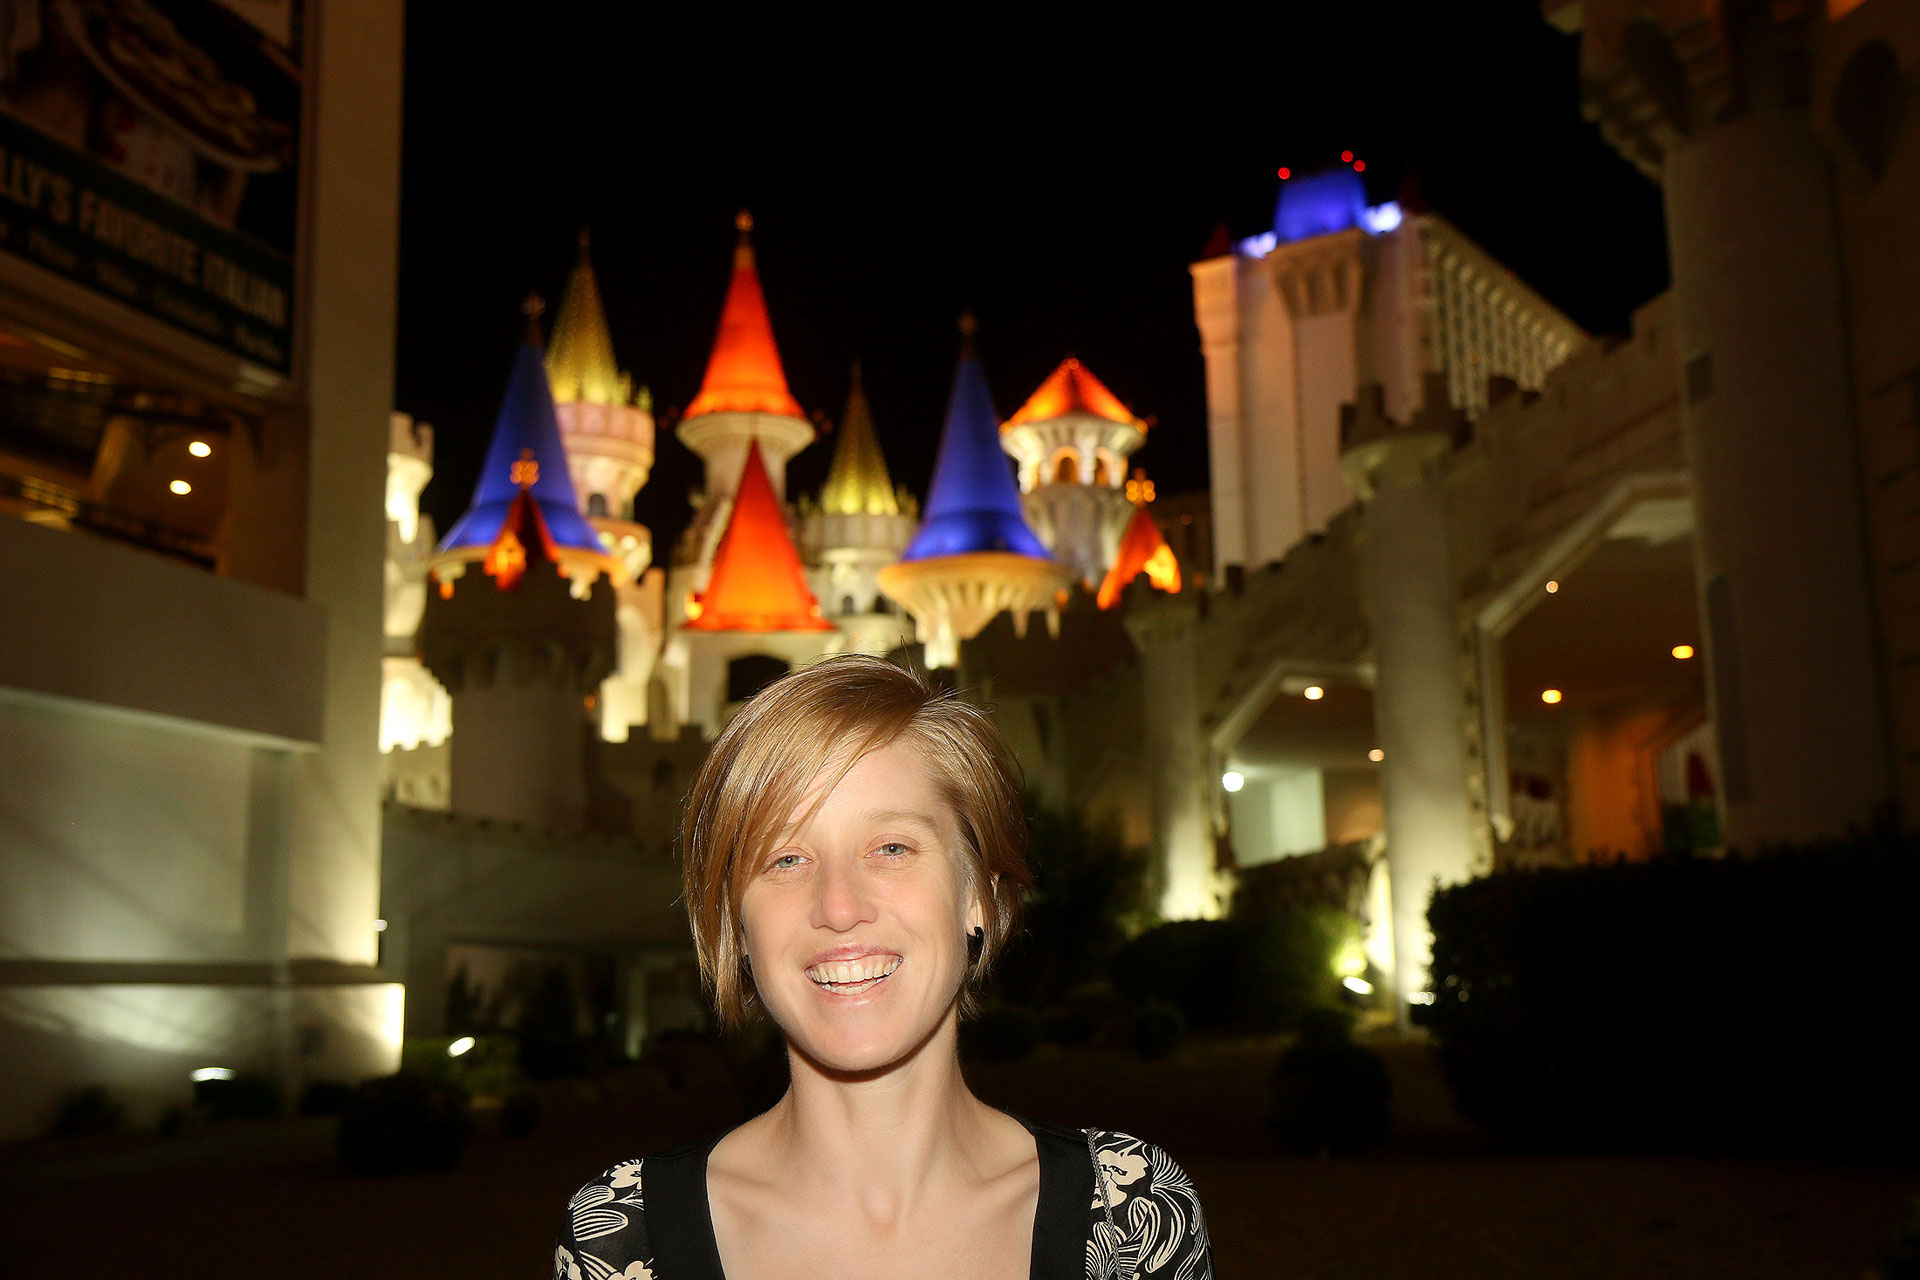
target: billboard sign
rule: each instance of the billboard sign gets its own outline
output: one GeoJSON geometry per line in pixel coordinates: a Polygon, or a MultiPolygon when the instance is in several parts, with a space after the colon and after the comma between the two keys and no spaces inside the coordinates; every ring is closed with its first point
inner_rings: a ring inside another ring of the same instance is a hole
{"type": "Polygon", "coordinates": [[[291,365],[301,77],[300,0],[0,0],[0,249],[253,362],[285,374],[291,365]]]}

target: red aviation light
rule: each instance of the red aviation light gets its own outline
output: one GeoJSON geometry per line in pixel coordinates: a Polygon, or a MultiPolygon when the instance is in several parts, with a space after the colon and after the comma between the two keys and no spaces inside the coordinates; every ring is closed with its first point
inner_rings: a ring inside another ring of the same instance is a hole
{"type": "Polygon", "coordinates": [[[1365,170],[1366,166],[1364,161],[1353,161],[1353,167],[1356,172],[1362,172],[1365,170]]]}
{"type": "Polygon", "coordinates": [[[1341,153],[1341,161],[1344,163],[1352,163],[1354,159],[1354,155],[1352,151],[1348,150],[1341,153]]]}
{"type": "Polygon", "coordinates": [[[1289,167],[1281,167],[1278,171],[1278,176],[1282,181],[1289,179],[1292,175],[1289,167]]]}

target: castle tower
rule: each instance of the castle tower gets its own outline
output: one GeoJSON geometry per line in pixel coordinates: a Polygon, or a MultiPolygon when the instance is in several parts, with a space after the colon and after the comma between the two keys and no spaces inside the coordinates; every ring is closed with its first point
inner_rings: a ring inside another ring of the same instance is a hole
{"type": "Polygon", "coordinates": [[[798,665],[835,649],[840,637],[812,594],[757,443],[750,441],[735,500],[712,562],[707,590],[687,603],[688,620],[682,625],[690,716],[710,736],[718,732],[735,708],[768,682],[798,665]]]}
{"type": "Polygon", "coordinates": [[[651,395],[644,387],[635,392],[630,376],[619,371],[590,255],[588,232],[580,232],[578,259],[570,275],[556,315],[545,361],[571,480],[582,511],[608,552],[621,562],[625,577],[616,590],[619,654],[617,667],[600,689],[597,708],[603,738],[624,742],[631,726],[648,721],[648,690],[663,628],[664,574],[648,571],[653,557],[650,530],[631,519],[633,499],[648,479],[655,454],[651,395]]]}
{"type": "Polygon", "coordinates": [[[618,369],[589,251],[588,232],[580,232],[578,260],[570,275],[557,312],[545,361],[570,476],[583,513],[604,536],[609,550],[623,561],[629,577],[638,579],[651,561],[651,537],[647,528],[631,521],[633,499],[648,479],[654,458],[654,428],[650,393],[643,387],[636,394],[630,377],[618,369]]]}
{"type": "Polygon", "coordinates": [[[1019,492],[1000,446],[998,425],[984,371],[974,349],[972,316],[962,319],[964,340],[930,487],[924,522],[898,562],[879,571],[879,588],[913,616],[929,667],[957,666],[959,643],[976,635],[999,611],[1011,611],[1016,632],[1024,635],[1028,613],[1046,609],[1051,630],[1058,630],[1057,595],[1067,587],[1069,577],[1023,519],[1019,492]]]}
{"type": "Polygon", "coordinates": [[[815,591],[829,616],[849,635],[854,649],[882,654],[902,643],[901,618],[887,612],[878,585],[878,571],[897,560],[912,537],[918,520],[918,505],[909,493],[894,488],[873,426],[870,408],[862,386],[859,363],[855,361],[846,409],[839,430],[830,469],[816,504],[804,512],[800,521],[801,543],[815,591]]]}
{"type": "Polygon", "coordinates": [[[1098,589],[1096,604],[1102,611],[1116,607],[1126,586],[1144,572],[1153,587],[1169,593],[1179,593],[1182,581],[1178,561],[1157,524],[1153,520],[1143,497],[1126,526],[1114,558],[1098,589]]]}
{"type": "Polygon", "coordinates": [[[1105,576],[1133,511],[1124,491],[1128,457],[1144,443],[1146,426],[1075,358],[1066,359],[1001,427],[1001,445],[1017,462],[1023,510],[1030,525],[1070,574],[1090,589],[1105,576]]]}
{"type": "Polygon", "coordinates": [[[585,825],[587,746],[593,731],[584,704],[615,666],[615,585],[624,573],[578,510],[538,341],[537,319],[531,331],[516,355],[488,452],[469,508],[449,532],[430,564],[430,588],[417,641],[422,662],[452,695],[451,802],[452,810],[550,829],[579,830],[585,825]]]}
{"type": "Polygon", "coordinates": [[[730,282],[712,352],[702,385],[677,428],[677,436],[705,463],[705,490],[702,504],[676,552],[676,563],[695,566],[693,589],[705,590],[707,573],[751,445],[757,442],[775,496],[784,501],[786,462],[815,438],[815,431],[789,390],[769,319],[750,236],[752,217],[743,210],[735,220],[739,233],[730,282]]]}

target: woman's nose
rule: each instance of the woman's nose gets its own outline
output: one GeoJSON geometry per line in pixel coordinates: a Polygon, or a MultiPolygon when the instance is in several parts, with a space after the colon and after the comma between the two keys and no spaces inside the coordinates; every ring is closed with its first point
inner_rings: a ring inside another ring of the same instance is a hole
{"type": "Polygon", "coordinates": [[[830,856],[822,861],[821,870],[816,879],[815,925],[843,933],[872,919],[871,905],[859,867],[830,856]]]}

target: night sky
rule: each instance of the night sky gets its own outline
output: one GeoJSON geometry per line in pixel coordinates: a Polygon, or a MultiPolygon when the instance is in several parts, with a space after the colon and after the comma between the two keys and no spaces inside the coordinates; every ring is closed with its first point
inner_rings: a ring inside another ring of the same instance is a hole
{"type": "MultiPolygon", "coordinates": [[[[981,350],[1001,413],[1011,412],[1063,356],[1074,353],[1155,429],[1137,457],[1165,494],[1207,485],[1204,384],[1187,269],[1223,220],[1237,238],[1268,227],[1281,164],[1308,170],[1350,148],[1367,161],[1373,199],[1394,198],[1415,174],[1428,203],[1592,332],[1624,332],[1630,312],[1667,285],[1658,190],[1614,156],[1579,114],[1576,41],[1545,25],[1533,0],[1338,5],[1308,16],[1274,5],[1266,22],[1208,20],[1208,29],[1136,31],[1031,17],[997,24],[967,8],[917,11],[948,30],[909,37],[877,20],[840,33],[726,7],[713,27],[662,26],[658,8],[549,0],[512,24],[477,22],[474,7],[418,0],[409,7],[397,407],[437,427],[438,471],[425,503],[443,532],[466,503],[522,323],[518,304],[530,289],[556,301],[586,223],[619,359],[653,393],[661,422],[654,475],[637,503],[660,558],[686,519],[699,461],[674,439],[666,416],[696,393],[727,283],[735,210],[751,207],[764,287],[791,388],[810,413],[841,414],[850,358],[859,356],[894,480],[924,494],[952,372],[960,311],[979,314],[981,350]]],[[[816,488],[829,460],[830,435],[791,464],[790,493],[816,488]]]]}

